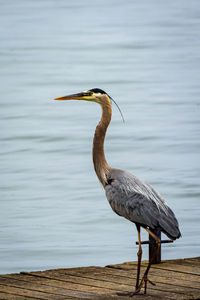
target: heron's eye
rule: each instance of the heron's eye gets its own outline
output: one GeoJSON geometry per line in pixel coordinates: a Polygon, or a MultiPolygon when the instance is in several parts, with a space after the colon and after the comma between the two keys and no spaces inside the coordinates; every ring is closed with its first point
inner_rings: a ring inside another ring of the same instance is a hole
{"type": "Polygon", "coordinates": [[[92,92],[84,92],[84,96],[91,96],[92,94],[92,92]]]}

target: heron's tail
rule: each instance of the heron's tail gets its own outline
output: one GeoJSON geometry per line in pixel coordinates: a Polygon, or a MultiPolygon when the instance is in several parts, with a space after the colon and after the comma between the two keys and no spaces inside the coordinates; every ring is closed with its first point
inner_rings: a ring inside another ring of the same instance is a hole
{"type": "Polygon", "coordinates": [[[161,218],[159,218],[159,229],[169,237],[170,239],[175,240],[181,237],[181,233],[179,229],[179,225],[177,220],[172,210],[168,207],[167,208],[167,213],[166,215],[163,211],[161,218]]]}

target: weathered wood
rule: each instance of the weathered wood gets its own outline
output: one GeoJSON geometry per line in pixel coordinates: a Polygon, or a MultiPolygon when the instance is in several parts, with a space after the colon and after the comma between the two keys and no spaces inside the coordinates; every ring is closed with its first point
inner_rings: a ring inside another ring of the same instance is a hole
{"type": "MultiPolygon", "coordinates": [[[[200,266],[192,264],[190,265],[192,266],[185,265],[184,260],[181,264],[180,260],[177,264],[176,261],[176,260],[172,261],[164,261],[160,264],[156,264],[151,266],[151,270],[154,269],[167,270],[173,272],[178,272],[179,274],[178,276],[182,273],[198,276],[200,276],[200,266]]],[[[125,270],[136,270],[136,264],[131,262],[120,264],[110,265],[107,267],[125,270]]],[[[142,265],[142,267],[146,267],[148,262],[143,262],[142,265]]],[[[200,278],[196,277],[195,277],[199,282],[200,278]]]]}
{"type": "MultiPolygon", "coordinates": [[[[107,270],[102,269],[97,272],[94,271],[92,274],[86,273],[82,273],[74,272],[76,273],[70,272],[66,272],[66,277],[68,274],[74,276],[87,278],[87,279],[91,280],[92,279],[101,280],[103,283],[107,281],[110,282],[117,284],[123,284],[124,282],[124,276],[126,279],[126,284],[129,285],[133,286],[135,279],[136,281],[136,275],[131,272],[133,271],[123,272],[123,276],[117,272],[116,271],[118,270],[112,269],[105,269],[107,270]]],[[[156,280],[162,283],[168,283],[174,285],[183,286],[187,286],[185,287],[191,286],[200,290],[200,282],[192,281],[178,277],[177,278],[173,278],[173,284],[172,281],[172,275],[169,274],[163,270],[163,272],[157,272],[156,275],[154,271],[154,273],[150,275],[153,282],[156,280]]],[[[52,277],[56,278],[60,276],[58,274],[56,271],[55,273],[51,273],[52,277]]]]}
{"type": "MultiPolygon", "coordinates": [[[[104,267],[90,267],[62,269],[34,272],[23,272],[19,274],[14,274],[0,275],[0,299],[5,299],[22,300],[26,299],[30,300],[35,299],[82,299],[109,300],[114,299],[123,300],[126,298],[115,295],[117,291],[130,291],[134,290],[136,278],[137,262],[125,262],[127,263],[111,265],[104,267]]],[[[191,258],[165,261],[159,264],[153,265],[148,276],[157,286],[153,286],[148,283],[147,296],[141,295],[134,296],[134,300],[152,299],[200,299],[200,257],[198,258],[191,258]]],[[[148,263],[143,261],[141,268],[141,274],[143,273],[148,263]]]]}
{"type": "MultiPolygon", "coordinates": [[[[26,300],[27,298],[27,297],[21,296],[15,294],[11,294],[5,293],[0,291],[0,299],[9,300],[14,300],[12,299],[17,300],[26,300]]],[[[28,298],[30,300],[34,300],[39,298],[35,298],[29,297],[28,298]]]]}
{"type": "MultiPolygon", "coordinates": [[[[33,298],[36,299],[47,299],[47,300],[51,299],[55,300],[64,299],[68,299],[64,296],[62,296],[54,295],[50,293],[44,293],[27,289],[26,289],[25,285],[23,288],[15,286],[5,284],[5,285],[0,284],[0,291],[8,294],[13,295],[13,299],[15,299],[16,295],[25,297],[25,299],[33,298]]],[[[4,299],[5,298],[0,298],[0,299],[4,299]]]]}
{"type": "Polygon", "coordinates": [[[189,266],[182,264],[181,266],[179,262],[179,264],[166,263],[162,263],[164,264],[154,265],[152,265],[152,268],[163,269],[180,273],[190,274],[200,276],[200,270],[199,266],[195,266],[197,267],[193,266],[195,265],[189,266]]]}

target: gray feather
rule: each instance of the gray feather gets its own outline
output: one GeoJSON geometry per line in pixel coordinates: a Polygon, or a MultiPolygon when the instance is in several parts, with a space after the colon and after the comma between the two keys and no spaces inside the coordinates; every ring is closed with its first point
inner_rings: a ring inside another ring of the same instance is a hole
{"type": "Polygon", "coordinates": [[[148,227],[153,229],[158,228],[166,234],[170,238],[175,239],[181,236],[177,219],[172,211],[166,203],[164,199],[149,185],[143,182],[135,176],[125,171],[117,169],[112,169],[108,175],[108,179],[113,179],[113,182],[105,186],[106,196],[112,208],[118,215],[122,216],[131,221],[135,223],[138,223],[145,227],[148,227]]]}

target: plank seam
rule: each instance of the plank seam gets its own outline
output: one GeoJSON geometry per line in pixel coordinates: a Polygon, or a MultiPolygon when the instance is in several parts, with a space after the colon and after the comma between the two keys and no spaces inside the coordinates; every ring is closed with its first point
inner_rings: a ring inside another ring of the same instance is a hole
{"type": "MultiPolygon", "coordinates": [[[[156,290],[161,291],[167,293],[172,293],[190,296],[192,296],[192,295],[189,291],[185,292],[177,291],[172,291],[166,290],[161,287],[156,286],[156,287],[153,288],[149,287],[147,288],[153,291],[154,290],[156,290]]],[[[46,276],[42,276],[34,274],[33,275],[33,276],[41,278],[46,278],[50,279],[55,280],[50,277],[46,276]]],[[[110,290],[116,292],[116,289],[112,288],[96,287],[98,288],[102,288],[104,290],[110,290]]],[[[64,280],[60,279],[62,280],[57,280],[60,281],[64,282],[75,283],[73,282],[64,280]]],[[[134,285],[128,284],[122,284],[125,285],[132,287],[134,285]]],[[[81,285],[95,287],[91,285],[81,284],[79,284],[81,285]]],[[[74,290],[69,288],[64,288],[62,289],[71,290],[75,291],[74,290]]],[[[41,285],[48,286],[52,287],[52,286],[44,284],[39,284],[41,285]]],[[[94,295],[101,295],[92,293],[91,292],[91,296],[94,295]]],[[[78,291],[80,290],[75,290],[76,291],[83,292],[81,293],[85,293],[87,292],[78,291]]],[[[166,284],[164,283],[158,282],[164,285],[166,284]]],[[[27,275],[32,276],[32,274],[29,274],[27,275]]],[[[22,280],[20,281],[24,281],[26,282],[28,281],[22,280]]],[[[175,286],[174,284],[173,286],[175,286]]],[[[59,293],[58,295],[60,295],[59,293]]],[[[88,293],[89,295],[89,292],[88,293]]]]}
{"type": "MultiPolygon", "coordinates": [[[[0,283],[1,286],[5,286],[12,287],[20,289],[27,291],[34,291],[39,293],[43,293],[49,295],[63,296],[67,296],[66,297],[69,295],[66,295],[55,293],[45,291],[41,291],[34,289],[28,288],[24,288],[15,284],[4,284],[0,283]]],[[[86,294],[86,297],[89,293],[90,296],[97,295],[97,294],[87,292],[79,291],[77,292],[81,293],[80,292],[83,294],[86,294]]],[[[66,289],[66,291],[69,290],[71,291],[70,287],[69,289],[66,289]]],[[[78,290],[73,290],[71,290],[76,292],[78,290]]],[[[38,299],[43,299],[41,298],[35,298],[38,299]]],[[[77,298],[76,296],[75,298],[77,298]]]]}

